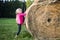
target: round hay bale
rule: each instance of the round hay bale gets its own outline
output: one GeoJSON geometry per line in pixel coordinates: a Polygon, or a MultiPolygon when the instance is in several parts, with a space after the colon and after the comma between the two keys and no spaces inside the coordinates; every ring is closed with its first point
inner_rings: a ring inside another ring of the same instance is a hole
{"type": "Polygon", "coordinates": [[[42,6],[38,4],[39,5],[32,6],[29,12],[26,17],[26,20],[27,26],[29,30],[32,34],[34,38],[37,38],[34,40],[59,40],[60,38],[60,1],[58,2],[52,3],[48,5],[42,5],[42,6]]]}

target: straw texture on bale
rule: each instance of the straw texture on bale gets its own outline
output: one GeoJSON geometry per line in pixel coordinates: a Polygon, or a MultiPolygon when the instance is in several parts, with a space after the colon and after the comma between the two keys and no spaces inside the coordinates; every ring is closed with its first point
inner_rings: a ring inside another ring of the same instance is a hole
{"type": "Polygon", "coordinates": [[[27,21],[26,22],[28,26],[28,28],[32,34],[34,38],[37,38],[34,40],[59,40],[60,38],[60,1],[57,1],[57,2],[46,5],[40,4],[42,5],[39,4],[35,6],[32,6],[29,12],[26,17],[27,21]]]}

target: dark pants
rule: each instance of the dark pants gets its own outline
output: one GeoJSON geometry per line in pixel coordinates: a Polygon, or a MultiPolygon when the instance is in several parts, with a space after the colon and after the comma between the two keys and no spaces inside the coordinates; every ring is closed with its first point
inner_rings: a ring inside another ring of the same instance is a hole
{"type": "Polygon", "coordinates": [[[18,30],[17,34],[18,36],[21,31],[21,24],[18,24],[18,30]]]}

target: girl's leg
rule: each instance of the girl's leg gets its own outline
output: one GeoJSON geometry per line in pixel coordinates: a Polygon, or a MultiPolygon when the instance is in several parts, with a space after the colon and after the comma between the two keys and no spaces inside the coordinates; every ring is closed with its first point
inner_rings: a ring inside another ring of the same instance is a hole
{"type": "Polygon", "coordinates": [[[18,30],[17,34],[18,36],[21,31],[21,24],[18,24],[18,30]]]}

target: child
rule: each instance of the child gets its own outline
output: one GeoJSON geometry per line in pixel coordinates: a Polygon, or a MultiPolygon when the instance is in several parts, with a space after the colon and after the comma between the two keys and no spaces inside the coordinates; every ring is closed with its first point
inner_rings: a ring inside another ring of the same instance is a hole
{"type": "Polygon", "coordinates": [[[15,37],[16,38],[19,34],[21,31],[21,27],[24,22],[24,16],[27,14],[23,13],[22,14],[22,10],[23,9],[19,8],[17,9],[16,10],[16,22],[18,25],[18,31],[15,37]]]}

